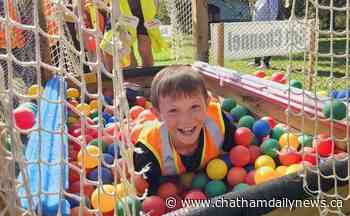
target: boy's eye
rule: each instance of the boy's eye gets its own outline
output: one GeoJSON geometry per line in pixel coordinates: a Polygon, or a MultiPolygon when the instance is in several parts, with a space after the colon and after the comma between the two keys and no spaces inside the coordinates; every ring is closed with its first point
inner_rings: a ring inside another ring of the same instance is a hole
{"type": "Polygon", "coordinates": [[[168,111],[169,114],[173,114],[177,112],[177,109],[172,109],[168,111]]]}
{"type": "Polygon", "coordinates": [[[196,110],[200,109],[200,106],[198,105],[194,105],[190,108],[192,108],[192,110],[196,110]]]}

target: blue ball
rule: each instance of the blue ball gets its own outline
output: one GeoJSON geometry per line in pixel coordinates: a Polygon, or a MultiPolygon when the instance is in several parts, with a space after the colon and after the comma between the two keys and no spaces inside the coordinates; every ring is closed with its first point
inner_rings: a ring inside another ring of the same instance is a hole
{"type": "Polygon", "coordinates": [[[114,116],[111,116],[108,120],[107,122],[110,123],[118,122],[118,120],[119,122],[118,117],[114,116]]]}
{"type": "Polygon", "coordinates": [[[233,167],[233,165],[229,157],[229,154],[224,154],[220,156],[220,159],[224,161],[228,168],[229,169],[233,167]]]}
{"type": "Polygon", "coordinates": [[[250,164],[244,167],[245,169],[248,173],[253,170],[255,169],[254,165],[250,164]]]}
{"type": "Polygon", "coordinates": [[[102,117],[106,120],[104,121],[109,122],[109,120],[111,117],[111,115],[107,112],[102,112],[102,117]]]}
{"type": "Polygon", "coordinates": [[[343,91],[339,91],[337,95],[337,99],[346,100],[348,100],[350,97],[350,91],[348,90],[341,90],[343,91]]]}
{"type": "MultiPolygon", "coordinates": [[[[69,202],[70,208],[72,208],[76,207],[80,205],[80,200],[72,197],[66,196],[66,200],[69,202]]],[[[81,194],[77,193],[74,195],[81,196],[79,195],[81,194]]]]}
{"type": "Polygon", "coordinates": [[[260,120],[256,121],[253,125],[253,129],[252,127],[253,133],[258,137],[256,138],[261,138],[266,136],[270,133],[271,129],[270,126],[267,121],[263,120],[260,120]]]}
{"type": "Polygon", "coordinates": [[[112,145],[108,145],[106,153],[107,153],[113,156],[114,158],[115,156],[115,147],[117,151],[117,158],[118,158],[122,157],[120,156],[119,145],[117,144],[110,144],[112,145]]]}
{"type": "Polygon", "coordinates": [[[337,99],[338,92],[336,90],[332,90],[329,94],[329,96],[335,99],[336,97],[337,99]]]}
{"type": "Polygon", "coordinates": [[[103,159],[106,164],[111,165],[113,164],[114,160],[114,156],[110,155],[112,154],[104,153],[103,155],[103,159]]]}
{"type": "MultiPolygon", "coordinates": [[[[103,184],[109,184],[113,183],[113,176],[111,170],[105,167],[101,167],[101,179],[103,184]]],[[[94,181],[98,181],[98,168],[96,168],[90,172],[87,177],[89,178],[87,179],[94,181]]]]}

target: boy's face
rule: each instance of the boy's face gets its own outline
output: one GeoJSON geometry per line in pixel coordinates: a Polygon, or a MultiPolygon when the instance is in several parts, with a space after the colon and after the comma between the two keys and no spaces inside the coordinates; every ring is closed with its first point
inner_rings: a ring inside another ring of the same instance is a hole
{"type": "Polygon", "coordinates": [[[198,141],[199,135],[204,123],[204,121],[207,115],[207,105],[208,103],[205,99],[202,94],[195,92],[190,95],[180,94],[175,97],[170,96],[160,97],[159,104],[159,114],[162,120],[166,125],[168,129],[169,133],[175,140],[176,145],[181,145],[182,147],[191,146],[198,141]]]}

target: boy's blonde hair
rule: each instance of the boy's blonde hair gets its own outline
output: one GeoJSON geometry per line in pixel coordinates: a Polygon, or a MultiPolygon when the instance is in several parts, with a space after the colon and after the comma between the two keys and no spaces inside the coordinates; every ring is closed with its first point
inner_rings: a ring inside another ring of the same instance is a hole
{"type": "Polygon", "coordinates": [[[198,93],[202,94],[205,100],[208,101],[209,96],[203,79],[201,75],[195,70],[191,66],[185,65],[174,65],[165,68],[160,71],[154,78],[152,82],[151,89],[151,100],[154,107],[159,111],[159,98],[161,97],[170,96],[175,98],[182,95],[189,96],[194,93],[198,93]]]}

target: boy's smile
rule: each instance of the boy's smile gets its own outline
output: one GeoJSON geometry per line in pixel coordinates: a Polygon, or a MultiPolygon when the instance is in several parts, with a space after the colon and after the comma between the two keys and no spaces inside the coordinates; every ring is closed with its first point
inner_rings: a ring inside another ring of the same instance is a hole
{"type": "Polygon", "coordinates": [[[158,113],[161,119],[165,124],[168,128],[169,134],[178,153],[183,154],[190,154],[196,149],[198,142],[200,132],[203,127],[204,121],[207,115],[207,102],[204,98],[203,95],[197,92],[188,95],[183,93],[176,94],[171,96],[160,97],[159,104],[159,109],[158,113]]]}

